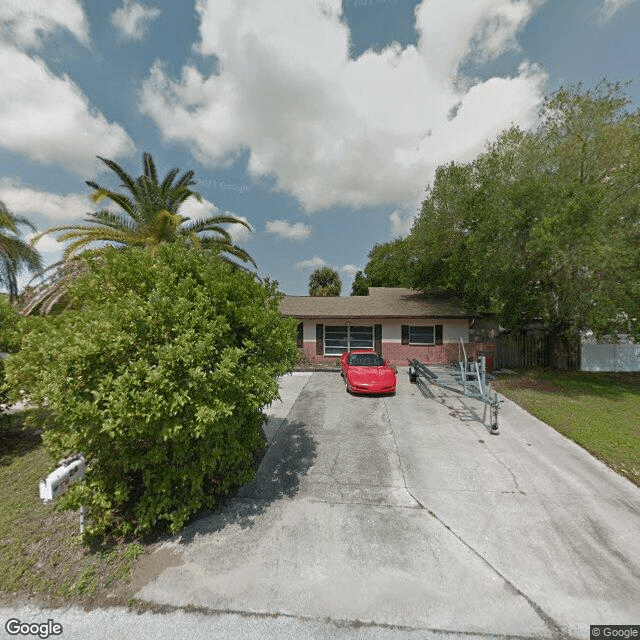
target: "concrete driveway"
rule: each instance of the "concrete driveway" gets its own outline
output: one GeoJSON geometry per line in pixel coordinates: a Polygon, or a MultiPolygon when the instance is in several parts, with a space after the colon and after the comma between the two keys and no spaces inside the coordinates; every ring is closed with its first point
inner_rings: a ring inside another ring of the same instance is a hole
{"type": "Polygon", "coordinates": [[[193,524],[163,549],[181,553],[181,564],[168,568],[138,592],[137,598],[159,604],[200,606],[211,610],[271,614],[400,627],[432,633],[504,635],[531,638],[589,638],[589,624],[640,624],[640,490],[559,434],[507,400],[501,407],[500,436],[492,436],[482,421],[484,404],[409,383],[406,369],[399,371],[397,395],[390,397],[357,397],[346,394],[341,378],[335,373],[294,374],[281,380],[282,400],[270,408],[269,449],[255,481],[218,512],[193,524]]]}

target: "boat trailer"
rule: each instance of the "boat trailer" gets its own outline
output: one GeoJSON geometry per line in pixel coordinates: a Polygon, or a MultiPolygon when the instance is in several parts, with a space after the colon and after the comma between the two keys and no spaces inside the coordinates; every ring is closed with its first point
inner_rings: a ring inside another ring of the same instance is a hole
{"type": "Polygon", "coordinates": [[[468,361],[463,341],[461,339],[459,351],[459,362],[454,367],[453,376],[445,376],[432,371],[416,359],[410,361],[409,374],[410,382],[416,383],[419,376],[428,382],[448,390],[480,401],[489,406],[490,410],[490,419],[491,435],[499,435],[498,419],[499,405],[501,401],[496,392],[491,392],[490,386],[494,376],[486,372],[486,360],[484,356],[479,356],[476,361],[468,361]]]}

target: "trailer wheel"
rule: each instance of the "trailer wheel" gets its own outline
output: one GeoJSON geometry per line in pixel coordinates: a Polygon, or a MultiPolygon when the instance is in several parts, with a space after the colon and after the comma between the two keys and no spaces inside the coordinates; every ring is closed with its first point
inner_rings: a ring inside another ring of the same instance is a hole
{"type": "Polygon", "coordinates": [[[491,435],[499,435],[498,418],[498,411],[499,405],[497,402],[490,404],[491,435]]]}

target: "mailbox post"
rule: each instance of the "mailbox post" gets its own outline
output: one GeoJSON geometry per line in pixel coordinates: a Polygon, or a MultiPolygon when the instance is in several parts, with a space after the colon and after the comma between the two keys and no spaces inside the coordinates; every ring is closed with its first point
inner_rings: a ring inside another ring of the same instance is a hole
{"type": "MultiPolygon", "coordinates": [[[[59,462],[60,466],[39,482],[39,493],[40,497],[45,503],[54,500],[65,492],[70,485],[85,477],[85,458],[80,454],[76,454],[60,461],[59,462]]],[[[80,521],[80,532],[84,533],[85,515],[84,506],[81,506],[80,521]]]]}

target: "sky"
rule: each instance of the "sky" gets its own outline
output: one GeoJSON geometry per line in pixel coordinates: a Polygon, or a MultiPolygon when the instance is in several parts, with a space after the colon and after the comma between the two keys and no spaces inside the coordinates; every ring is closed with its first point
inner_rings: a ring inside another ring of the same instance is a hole
{"type": "MultiPolygon", "coordinates": [[[[113,159],[134,177],[142,173],[142,152],[151,152],[161,178],[172,168],[193,169],[202,202],[188,200],[181,213],[192,218],[229,213],[250,223],[252,232],[237,224],[228,228],[236,243],[256,259],[260,276],[276,280],[286,295],[306,295],[311,271],[325,265],[340,272],[343,296],[350,294],[354,273],[365,266],[372,246],[407,234],[439,164],[470,161],[503,130],[513,125],[535,127],[543,98],[562,86],[579,83],[588,88],[603,79],[625,82],[632,109],[640,108],[640,0],[276,0],[147,0],[0,0],[0,198],[13,213],[28,217],[41,232],[53,226],[81,223],[93,209],[87,179],[118,190],[120,181],[96,156],[113,159]]],[[[63,246],[48,234],[36,245],[47,265],[60,258],[63,246]]]]}

